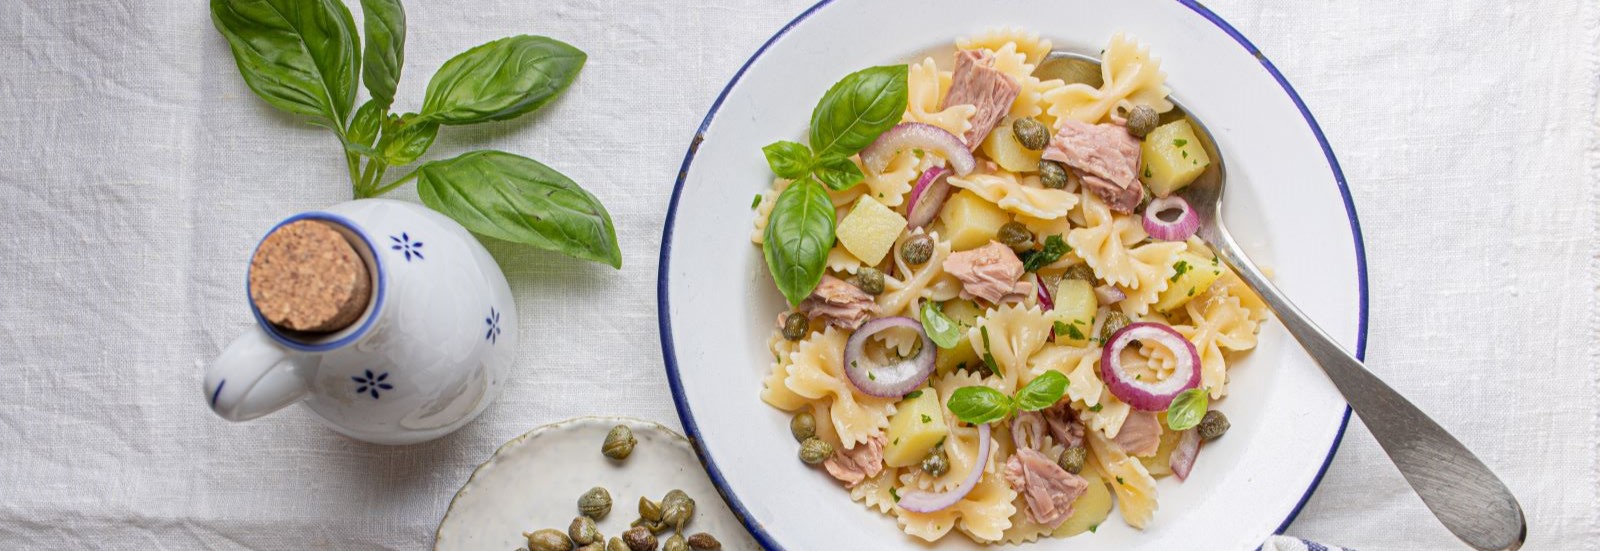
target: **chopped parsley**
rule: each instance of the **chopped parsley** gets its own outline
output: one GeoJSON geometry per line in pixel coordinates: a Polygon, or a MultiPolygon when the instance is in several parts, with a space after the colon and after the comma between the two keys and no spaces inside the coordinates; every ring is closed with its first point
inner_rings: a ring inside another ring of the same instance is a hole
{"type": "Polygon", "coordinates": [[[1182,148],[1187,145],[1188,141],[1184,139],[1174,139],[1173,143],[1174,147],[1182,148]]]}
{"type": "Polygon", "coordinates": [[[1182,158],[1188,158],[1188,154],[1186,150],[1182,150],[1180,153],[1182,158]]]}
{"type": "Polygon", "coordinates": [[[898,436],[893,442],[894,445],[898,445],[900,441],[900,439],[898,436]]]}
{"type": "Polygon", "coordinates": [[[868,375],[869,380],[875,381],[875,374],[869,370],[868,375]]]}
{"type": "Polygon", "coordinates": [[[982,358],[987,368],[992,372],[1003,377],[1004,373],[997,363],[990,350],[991,349],[989,335],[987,330],[987,326],[981,326],[980,331],[981,337],[984,348],[982,358]]]}
{"type": "Polygon", "coordinates": [[[1123,477],[1118,476],[1114,478],[1119,485],[1125,485],[1125,481],[1124,481],[1123,477]]]}
{"type": "Polygon", "coordinates": [[[892,487],[889,490],[889,492],[896,503],[901,500],[899,495],[896,488],[892,487]]]}
{"type": "Polygon", "coordinates": [[[1090,526],[1088,530],[1092,533],[1097,533],[1098,523],[1095,523],[1090,526]]]}
{"type": "Polygon", "coordinates": [[[1043,250],[1024,252],[1021,256],[1026,272],[1034,272],[1058,260],[1065,254],[1071,251],[1071,247],[1067,245],[1060,235],[1054,235],[1047,237],[1043,250]]]}
{"type": "Polygon", "coordinates": [[[929,415],[925,414],[921,414],[921,420],[923,424],[931,423],[932,419],[929,415]]]}
{"type": "Polygon", "coordinates": [[[750,208],[755,209],[762,203],[763,197],[761,194],[756,194],[754,197],[750,208]]]}
{"type": "Polygon", "coordinates": [[[1194,296],[1195,292],[1196,289],[1194,287],[1190,287],[1187,292],[1187,296],[1191,297],[1194,296]]]}
{"type": "Polygon", "coordinates": [[[1102,411],[1103,405],[1098,403],[1088,408],[1088,411],[1093,412],[1097,412],[1102,411]]]}
{"type": "Polygon", "coordinates": [[[1152,174],[1147,164],[1144,168],[1143,175],[1146,178],[1151,178],[1152,174]]]}
{"type": "Polygon", "coordinates": [[[1186,260],[1179,260],[1174,266],[1175,271],[1174,275],[1169,278],[1169,282],[1175,282],[1192,268],[1186,260]]]}
{"type": "Polygon", "coordinates": [[[1078,327],[1079,321],[1074,321],[1071,325],[1062,321],[1056,320],[1053,326],[1054,333],[1057,337],[1066,336],[1074,340],[1084,340],[1085,336],[1078,327]]]}
{"type": "Polygon", "coordinates": [[[924,393],[920,389],[919,390],[915,390],[905,395],[903,398],[908,399],[912,399],[920,397],[924,393]]]}

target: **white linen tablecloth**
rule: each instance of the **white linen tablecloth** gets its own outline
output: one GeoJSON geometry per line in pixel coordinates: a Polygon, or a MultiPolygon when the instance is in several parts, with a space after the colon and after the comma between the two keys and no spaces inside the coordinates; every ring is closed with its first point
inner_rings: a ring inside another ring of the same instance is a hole
{"type": "MultiPolygon", "coordinates": [[[[667,202],[684,149],[716,94],[748,55],[812,1],[411,0],[405,70],[396,107],[416,109],[427,79],[450,55],[494,38],[520,33],[551,34],[589,52],[588,65],[565,97],[524,121],[444,130],[429,159],[487,146],[524,154],[558,167],[604,200],[615,220],[626,263],[621,271],[503,243],[489,244],[512,283],[521,313],[521,354],[503,397],[478,421],[442,440],[409,447],[370,446],[335,435],[298,408],[247,424],[229,424],[209,413],[198,393],[201,368],[249,322],[241,283],[250,249],[271,222],[349,198],[348,181],[333,136],[271,109],[247,91],[202,2],[137,0],[59,1],[0,1],[0,548],[425,549],[453,492],[498,444],[541,424],[581,414],[628,415],[678,425],[661,366],[655,315],[656,258],[667,202]]],[[[1475,449],[1515,490],[1528,514],[1532,549],[1579,549],[1600,541],[1600,327],[1596,301],[1600,275],[1600,112],[1600,2],[1585,1],[1460,2],[1213,0],[1211,7],[1258,44],[1305,96],[1343,164],[1364,228],[1371,292],[1369,366],[1475,449]]],[[[1289,534],[1366,551],[1456,548],[1359,423],[1352,423],[1331,470],[1289,534]]]]}

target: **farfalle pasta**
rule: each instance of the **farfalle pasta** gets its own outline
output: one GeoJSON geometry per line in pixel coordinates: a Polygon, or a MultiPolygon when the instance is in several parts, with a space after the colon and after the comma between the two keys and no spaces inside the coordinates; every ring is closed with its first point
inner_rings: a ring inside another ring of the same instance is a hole
{"type": "MultiPolygon", "coordinates": [[[[1267,308],[1201,240],[1146,225],[1151,212],[1208,167],[1181,145],[1149,149],[1140,138],[1190,135],[1182,118],[1152,128],[1139,127],[1172,108],[1160,63],[1143,44],[1118,33],[1102,52],[1102,83],[1066,82],[1034,75],[1053,43],[1025,29],[997,27],[957,39],[955,59],[922,58],[903,66],[866,69],[879,85],[903,77],[904,109],[888,102],[886,122],[856,118],[854,125],[877,126],[870,144],[825,129],[832,143],[776,144],[765,151],[777,177],[754,204],[754,243],[766,249],[769,270],[793,308],[774,317],[761,400],[791,416],[801,460],[838,481],[851,500],[894,521],[908,536],[935,543],[955,533],[980,544],[1022,544],[1052,538],[1086,537],[1115,511],[1134,529],[1160,522],[1158,479],[1192,473],[1173,447],[1191,432],[1205,440],[1217,438],[1220,424],[1189,423],[1227,393],[1229,359],[1253,349],[1267,308]],[[802,231],[808,258],[790,258],[785,231],[802,231]],[[1173,424],[1173,410],[1195,402],[1200,410],[1179,412],[1184,424],[1173,424]],[[789,159],[773,152],[797,147],[809,153],[789,159]],[[806,275],[817,282],[794,293],[806,275]]],[[[885,86],[879,97],[895,100],[895,86],[885,86]]],[[[850,118],[832,112],[817,124],[850,118]]]]}

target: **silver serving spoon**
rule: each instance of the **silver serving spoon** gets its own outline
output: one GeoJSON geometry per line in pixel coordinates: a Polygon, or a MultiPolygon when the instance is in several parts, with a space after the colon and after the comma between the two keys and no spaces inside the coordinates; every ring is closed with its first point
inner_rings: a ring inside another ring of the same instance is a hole
{"type": "MultiPolygon", "coordinates": [[[[1197,233],[1248,286],[1255,290],[1336,386],[1423,502],[1450,531],[1474,549],[1486,551],[1511,551],[1520,548],[1526,537],[1525,518],[1517,500],[1495,474],[1448,432],[1366,368],[1309,319],[1270,282],[1238,246],[1223,224],[1221,212],[1225,176],[1224,159],[1204,124],[1173,99],[1174,110],[1164,115],[1162,121],[1187,117],[1213,164],[1195,181],[1179,193],[1197,212],[1202,223],[1197,233]]],[[[1053,78],[1099,86],[1102,79],[1099,59],[1074,52],[1053,51],[1040,63],[1034,74],[1045,80],[1053,78]]]]}

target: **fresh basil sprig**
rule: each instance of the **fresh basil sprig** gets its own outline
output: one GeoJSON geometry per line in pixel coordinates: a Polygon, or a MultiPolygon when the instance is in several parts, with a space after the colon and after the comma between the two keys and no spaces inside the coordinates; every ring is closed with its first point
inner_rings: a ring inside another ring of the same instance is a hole
{"type": "Polygon", "coordinates": [[[1209,399],[1204,387],[1186,390],[1178,394],[1170,404],[1167,413],[1167,424],[1170,429],[1177,432],[1197,427],[1207,412],[1209,399]]]}
{"type": "Polygon", "coordinates": [[[364,56],[351,12],[341,0],[209,0],[213,24],[228,41],[241,75],[251,90],[274,107],[311,118],[311,123],[332,129],[342,145],[356,197],[378,196],[416,179],[423,202],[481,235],[519,242],[620,268],[621,258],[610,217],[599,200],[556,171],[531,159],[495,151],[473,151],[453,159],[431,162],[384,185],[387,168],[415,163],[434,143],[441,126],[512,119],[547,105],[571,85],[587,59],[585,53],[563,42],[540,36],[512,36],[480,45],[447,61],[429,82],[420,113],[390,113],[404,60],[406,18],[400,0],[362,0],[366,50],[364,56]],[[363,83],[371,99],[354,109],[357,89],[363,83]]]}
{"type": "Polygon", "coordinates": [[[825,269],[827,256],[834,243],[836,225],[834,208],[831,200],[822,186],[809,178],[794,182],[780,194],[774,205],[764,232],[763,249],[765,259],[776,285],[791,305],[797,305],[808,296],[820,281],[825,269]]]}
{"type": "Polygon", "coordinates": [[[1065,376],[1055,370],[1047,370],[1019,390],[1016,396],[1012,397],[986,386],[970,386],[956,389],[947,402],[947,407],[958,419],[974,425],[999,421],[1020,411],[1037,411],[1050,407],[1060,401],[1069,383],[1065,376]]]}
{"type": "Polygon", "coordinates": [[[873,67],[850,74],[830,88],[814,109],[809,137],[810,146],[788,141],[779,141],[764,147],[763,151],[774,173],[783,178],[795,180],[811,175],[831,189],[838,190],[848,189],[864,180],[864,175],[849,157],[866,148],[881,134],[900,122],[908,101],[907,65],[873,67]]]}

